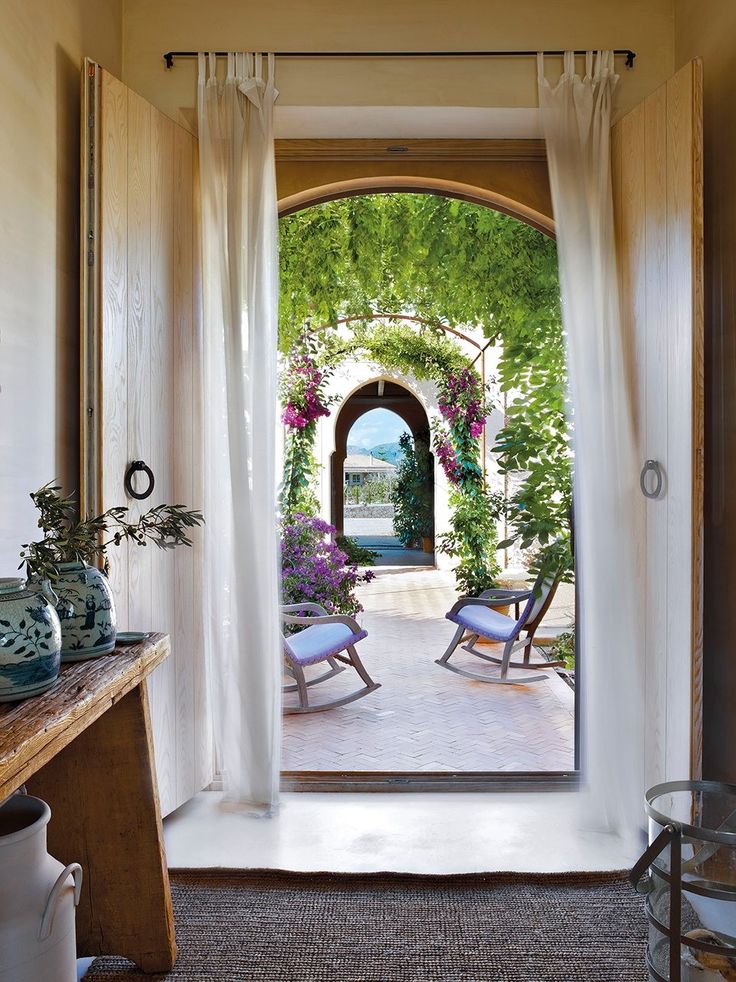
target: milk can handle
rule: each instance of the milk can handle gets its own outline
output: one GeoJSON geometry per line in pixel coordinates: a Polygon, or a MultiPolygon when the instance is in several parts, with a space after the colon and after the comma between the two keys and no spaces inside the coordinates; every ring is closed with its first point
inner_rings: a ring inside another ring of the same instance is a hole
{"type": "Polygon", "coordinates": [[[74,905],[77,906],[80,900],[83,875],[82,866],[76,862],[67,866],[59,875],[50,892],[44,910],[39,931],[39,941],[44,941],[51,935],[53,928],[53,923],[59,898],[69,876],[71,873],[74,883],[74,905]]]}

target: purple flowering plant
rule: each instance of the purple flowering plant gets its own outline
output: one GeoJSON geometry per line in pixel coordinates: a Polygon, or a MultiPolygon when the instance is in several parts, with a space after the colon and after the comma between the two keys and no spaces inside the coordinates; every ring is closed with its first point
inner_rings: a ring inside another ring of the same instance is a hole
{"type": "Polygon", "coordinates": [[[305,343],[291,351],[288,364],[282,376],[281,383],[284,407],[281,421],[292,430],[304,430],[321,417],[330,415],[324,391],[325,373],[319,368],[315,355],[305,343]]]}
{"type": "Polygon", "coordinates": [[[330,613],[355,615],[363,609],[355,593],[357,585],[371,581],[375,574],[369,570],[360,571],[356,564],[349,562],[346,553],[334,543],[335,527],[318,518],[297,513],[282,522],[281,531],[282,602],[288,604],[310,601],[319,603],[330,613]]]}
{"type": "Polygon", "coordinates": [[[462,476],[462,470],[454,447],[448,435],[444,432],[439,432],[435,441],[435,451],[446,476],[453,485],[459,484],[462,476]]]}
{"type": "Polygon", "coordinates": [[[489,411],[481,379],[473,369],[466,367],[451,372],[440,382],[439,409],[445,424],[436,429],[434,439],[435,452],[451,486],[450,493],[451,516],[449,529],[438,538],[438,549],[456,559],[455,573],[459,588],[465,595],[474,596],[493,585],[499,570],[496,554],[496,523],[503,507],[503,500],[485,489],[478,439],[483,431],[489,411]]]}
{"type": "Polygon", "coordinates": [[[477,441],[483,431],[489,411],[481,379],[473,369],[466,367],[448,373],[441,383],[438,404],[440,413],[447,426],[437,430],[435,436],[435,449],[437,456],[450,483],[455,487],[476,485],[482,477],[478,462],[478,448],[477,441]]]}
{"type": "Polygon", "coordinates": [[[479,438],[484,428],[488,411],[482,383],[477,373],[468,366],[458,371],[449,373],[443,381],[438,400],[438,407],[441,415],[453,431],[463,431],[472,439],[479,438]]]}
{"type": "Polygon", "coordinates": [[[279,495],[280,508],[283,515],[289,517],[299,513],[317,514],[319,505],[314,490],[314,485],[319,466],[314,451],[317,419],[330,414],[328,406],[330,401],[325,392],[328,371],[322,366],[325,362],[324,347],[320,339],[306,333],[292,349],[280,379],[281,400],[283,405],[282,420],[286,428],[283,480],[279,495]]]}

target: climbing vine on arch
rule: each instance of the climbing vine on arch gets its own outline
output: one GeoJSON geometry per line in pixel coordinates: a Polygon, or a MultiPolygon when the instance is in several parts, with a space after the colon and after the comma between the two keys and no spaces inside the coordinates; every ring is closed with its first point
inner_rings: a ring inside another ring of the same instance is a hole
{"type": "MultiPolygon", "coordinates": [[[[529,226],[485,207],[432,194],[394,194],[351,197],[308,208],[281,220],[280,346],[286,354],[308,328],[336,323],[348,316],[365,317],[367,326],[374,311],[408,312],[428,322],[478,328],[501,349],[498,383],[505,402],[506,423],[494,446],[500,470],[515,479],[516,487],[509,504],[510,542],[539,550],[539,563],[571,569],[568,520],[571,502],[571,448],[567,422],[567,381],[555,242],[529,226]]],[[[405,354],[411,361],[411,374],[433,368],[421,361],[432,328],[416,333],[392,323],[355,329],[355,339],[367,350],[381,346],[386,360],[394,356],[396,368],[406,372],[405,354]],[[404,344],[417,350],[407,356],[404,344]]],[[[337,331],[325,331],[325,348],[343,351],[346,339],[337,331]]]]}
{"type": "Polygon", "coordinates": [[[438,548],[455,559],[455,574],[460,590],[471,595],[492,586],[499,571],[496,550],[496,526],[502,504],[501,498],[487,491],[481,467],[479,441],[489,412],[482,380],[456,342],[446,337],[442,329],[425,326],[417,332],[398,322],[371,324],[356,324],[348,337],[318,331],[303,337],[291,350],[282,378],[283,420],[287,428],[284,477],[281,493],[281,509],[287,516],[295,511],[315,515],[319,509],[311,488],[316,466],[313,447],[318,417],[328,413],[323,387],[328,365],[333,369],[343,358],[365,357],[386,371],[412,376],[419,381],[431,381],[437,386],[441,420],[433,422],[434,447],[449,483],[450,529],[439,537],[438,548]]]}

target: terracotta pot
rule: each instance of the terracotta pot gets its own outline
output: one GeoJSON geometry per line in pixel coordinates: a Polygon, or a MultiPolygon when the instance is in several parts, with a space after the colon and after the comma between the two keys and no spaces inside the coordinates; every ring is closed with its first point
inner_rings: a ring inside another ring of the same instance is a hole
{"type": "Polygon", "coordinates": [[[432,536],[423,536],[421,540],[422,546],[422,551],[426,553],[433,553],[434,549],[434,544],[432,536]]]}
{"type": "Polygon", "coordinates": [[[0,956],[0,982],[76,982],[75,908],[79,900],[82,881],[82,869],[76,862],[65,867],[47,853],[46,828],[51,814],[48,805],[40,799],[23,795],[14,795],[0,807],[0,956]]]}

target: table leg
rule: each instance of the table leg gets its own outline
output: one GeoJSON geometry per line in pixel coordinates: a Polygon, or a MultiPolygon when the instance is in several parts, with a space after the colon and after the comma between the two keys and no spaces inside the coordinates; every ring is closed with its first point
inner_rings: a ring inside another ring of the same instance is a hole
{"type": "Polygon", "coordinates": [[[143,683],[123,697],[28,781],[28,791],[49,803],[52,815],[48,830],[49,852],[62,863],[81,862],[85,882],[77,915],[78,950],[81,955],[115,954],[129,958],[145,972],[166,972],[175,964],[176,948],[169,881],[163,845],[161,817],[156,783],[147,692],[143,683]]]}

